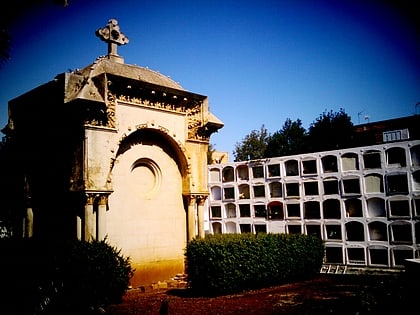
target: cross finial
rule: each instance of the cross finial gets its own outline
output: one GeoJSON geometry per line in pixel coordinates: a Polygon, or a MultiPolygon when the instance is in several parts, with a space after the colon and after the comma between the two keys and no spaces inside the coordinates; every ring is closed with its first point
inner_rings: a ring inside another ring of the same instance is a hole
{"type": "Polygon", "coordinates": [[[120,30],[117,19],[110,19],[105,27],[98,29],[95,34],[102,40],[108,43],[108,57],[113,60],[119,62],[123,62],[123,60],[117,53],[117,46],[128,44],[129,40],[120,30]]]}

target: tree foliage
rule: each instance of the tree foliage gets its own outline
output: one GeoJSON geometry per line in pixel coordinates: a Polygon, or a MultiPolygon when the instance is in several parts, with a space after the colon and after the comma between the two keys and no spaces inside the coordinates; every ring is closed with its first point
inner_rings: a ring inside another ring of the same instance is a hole
{"type": "Polygon", "coordinates": [[[331,109],[329,112],[325,111],[310,125],[308,133],[308,149],[312,152],[334,150],[351,147],[354,141],[354,129],[349,115],[342,108],[337,112],[333,112],[331,109]]]}
{"type": "Polygon", "coordinates": [[[243,138],[242,142],[236,143],[233,153],[236,161],[241,161],[281,156],[340,149],[354,146],[354,129],[350,116],[346,113],[344,109],[340,108],[338,112],[331,111],[326,111],[321,114],[313,121],[308,130],[303,127],[300,119],[293,121],[289,118],[286,119],[281,129],[270,135],[264,125],[258,130],[254,130],[243,138]]]}
{"type": "Polygon", "coordinates": [[[252,160],[264,158],[265,151],[268,143],[269,135],[267,130],[263,124],[259,130],[253,130],[247,135],[243,138],[242,142],[237,142],[235,146],[235,150],[233,152],[234,157],[236,162],[241,161],[252,160]]]}
{"type": "Polygon", "coordinates": [[[269,137],[265,153],[265,157],[273,157],[303,153],[305,149],[306,131],[302,124],[300,119],[293,121],[289,118],[287,118],[281,130],[275,132],[269,137]]]}

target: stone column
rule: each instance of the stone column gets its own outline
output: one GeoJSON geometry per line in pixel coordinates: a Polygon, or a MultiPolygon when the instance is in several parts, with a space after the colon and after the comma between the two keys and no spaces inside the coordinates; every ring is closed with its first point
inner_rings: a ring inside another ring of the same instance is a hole
{"type": "Polygon", "coordinates": [[[195,222],[195,209],[196,201],[195,196],[190,195],[186,198],[188,199],[187,220],[187,241],[189,241],[193,239],[196,235],[195,222]]]}
{"type": "Polygon", "coordinates": [[[76,217],[76,235],[78,240],[82,240],[83,231],[81,230],[83,229],[82,226],[83,226],[82,223],[82,219],[78,214],[76,217]]]}
{"type": "Polygon", "coordinates": [[[198,212],[197,210],[198,218],[198,237],[203,238],[204,238],[205,234],[204,223],[204,207],[207,196],[201,195],[203,196],[199,196],[198,201],[198,212]]]}
{"type": "Polygon", "coordinates": [[[26,209],[26,212],[24,220],[24,238],[31,238],[33,235],[33,212],[32,207],[28,206],[26,209]]]}
{"type": "Polygon", "coordinates": [[[87,241],[91,241],[95,239],[96,233],[95,228],[96,224],[96,220],[94,211],[94,207],[95,195],[93,194],[86,194],[86,200],[84,212],[84,221],[83,228],[84,226],[83,240],[87,241]]]}
{"type": "Polygon", "coordinates": [[[108,198],[108,195],[104,194],[100,194],[98,197],[97,219],[97,240],[104,240],[106,236],[106,210],[108,198]]]}

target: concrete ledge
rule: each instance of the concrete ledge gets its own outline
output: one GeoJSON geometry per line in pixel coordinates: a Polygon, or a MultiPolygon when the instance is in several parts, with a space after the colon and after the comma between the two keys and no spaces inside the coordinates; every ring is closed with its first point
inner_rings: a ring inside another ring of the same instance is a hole
{"type": "Polygon", "coordinates": [[[420,258],[416,258],[418,259],[406,259],[404,260],[405,272],[409,275],[420,275],[420,258]]]}

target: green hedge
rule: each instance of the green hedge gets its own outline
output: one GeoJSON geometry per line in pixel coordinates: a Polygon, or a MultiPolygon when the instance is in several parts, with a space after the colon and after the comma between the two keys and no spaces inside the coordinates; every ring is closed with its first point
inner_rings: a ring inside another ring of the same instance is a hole
{"type": "Polygon", "coordinates": [[[9,314],[85,314],[101,306],[121,301],[122,297],[127,289],[133,273],[128,256],[124,257],[117,248],[110,245],[105,241],[76,241],[48,243],[33,240],[1,239],[0,244],[1,259],[0,263],[0,276],[1,282],[0,301],[3,309],[9,314]]]}
{"type": "Polygon", "coordinates": [[[322,240],[313,236],[308,236],[300,234],[256,234],[218,234],[216,235],[208,235],[203,239],[194,239],[188,243],[185,253],[187,264],[188,283],[191,289],[202,294],[224,294],[273,285],[310,278],[319,273],[324,255],[324,248],[322,240]]]}

